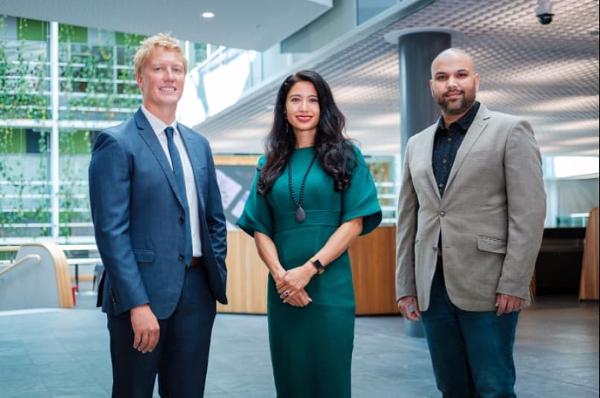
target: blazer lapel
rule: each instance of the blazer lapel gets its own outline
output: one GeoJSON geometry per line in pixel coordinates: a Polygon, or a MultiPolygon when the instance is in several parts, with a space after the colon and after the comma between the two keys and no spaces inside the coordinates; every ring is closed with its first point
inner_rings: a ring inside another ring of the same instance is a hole
{"type": "Polygon", "coordinates": [[[473,146],[487,126],[489,117],[490,117],[489,112],[486,107],[482,104],[473,122],[468,130],[458,151],[446,184],[446,192],[452,182],[473,146]]]}
{"type": "Polygon", "coordinates": [[[157,160],[175,196],[182,207],[184,207],[183,203],[179,195],[171,166],[157,137],[156,134],[152,128],[140,108],[134,115],[135,122],[138,128],[138,132],[143,140],[144,140],[157,160]]]}
{"type": "Polygon", "coordinates": [[[433,171],[433,165],[432,161],[433,157],[433,149],[434,143],[435,133],[437,129],[437,124],[430,127],[426,131],[424,135],[425,145],[425,152],[427,164],[427,176],[433,190],[438,199],[438,200],[442,200],[440,194],[433,171]]]}

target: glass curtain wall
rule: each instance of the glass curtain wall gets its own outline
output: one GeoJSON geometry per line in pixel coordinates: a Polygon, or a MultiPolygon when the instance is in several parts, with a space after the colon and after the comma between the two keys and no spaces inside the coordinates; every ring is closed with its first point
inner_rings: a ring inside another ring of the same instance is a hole
{"type": "MultiPolygon", "coordinates": [[[[0,244],[17,244],[34,240],[50,240],[62,243],[93,243],[93,234],[88,195],[87,172],[92,144],[98,131],[130,116],[139,106],[141,98],[135,81],[132,58],[143,36],[104,31],[90,28],[59,24],[53,35],[52,23],[0,15],[0,244]],[[57,148],[52,145],[52,130],[58,133],[57,148]],[[52,74],[51,59],[56,59],[56,72],[52,74]],[[52,54],[52,41],[58,43],[56,54],[52,54]],[[58,158],[57,165],[53,166],[53,157],[58,158]]],[[[189,43],[186,47],[191,67],[200,63],[207,58],[207,46],[201,43],[189,43]]]]}
{"type": "Polygon", "coordinates": [[[48,25],[38,21],[30,21],[14,18],[0,17],[0,227],[0,242],[15,237],[51,237],[50,190],[51,192],[49,147],[50,141],[50,70],[48,62],[48,25]]]}
{"type": "Polygon", "coordinates": [[[598,157],[570,156],[553,156],[544,158],[543,165],[544,179],[547,196],[547,208],[546,227],[558,228],[587,227],[590,209],[599,205],[599,168],[598,157]]]}

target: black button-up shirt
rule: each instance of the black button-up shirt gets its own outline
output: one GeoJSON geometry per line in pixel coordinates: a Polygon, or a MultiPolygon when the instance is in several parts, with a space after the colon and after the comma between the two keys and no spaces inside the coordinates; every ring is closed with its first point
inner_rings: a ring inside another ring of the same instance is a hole
{"type": "Polygon", "coordinates": [[[458,120],[446,128],[443,117],[440,117],[435,135],[433,151],[432,164],[434,175],[441,195],[443,195],[449,175],[459,148],[480,107],[480,103],[476,101],[467,113],[458,120]]]}

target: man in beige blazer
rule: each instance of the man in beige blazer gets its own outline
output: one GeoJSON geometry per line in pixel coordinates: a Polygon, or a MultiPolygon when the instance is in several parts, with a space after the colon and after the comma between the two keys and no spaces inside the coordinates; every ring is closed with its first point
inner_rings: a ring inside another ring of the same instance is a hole
{"type": "Polygon", "coordinates": [[[515,372],[512,353],[519,310],[530,302],[529,286],[542,237],[545,214],[545,196],[541,167],[541,157],[530,124],[521,118],[491,111],[475,100],[480,80],[471,57],[460,49],[448,49],[437,56],[432,64],[431,93],[441,109],[442,115],[438,122],[409,139],[406,149],[398,212],[397,257],[397,294],[399,310],[409,320],[422,319],[438,387],[445,397],[514,397],[515,372]]]}

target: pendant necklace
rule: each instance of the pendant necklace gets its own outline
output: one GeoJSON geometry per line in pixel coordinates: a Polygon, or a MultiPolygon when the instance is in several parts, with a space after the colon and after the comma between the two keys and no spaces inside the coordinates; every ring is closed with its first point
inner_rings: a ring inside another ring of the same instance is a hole
{"type": "Polygon", "coordinates": [[[296,198],[293,188],[292,177],[292,162],[290,158],[288,165],[288,185],[289,191],[293,204],[296,206],[295,219],[298,223],[302,223],[306,220],[306,215],[305,211],[302,206],[303,204],[305,184],[306,184],[307,177],[316,159],[316,153],[308,166],[301,183],[298,198],[296,198]]]}

